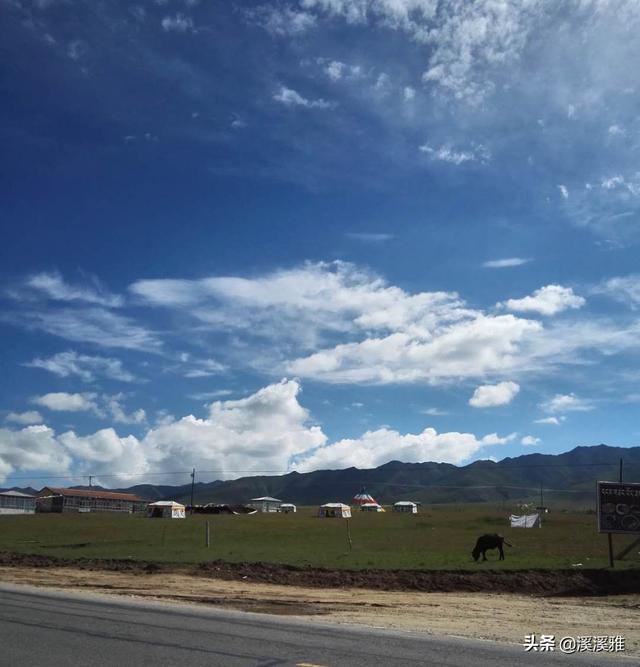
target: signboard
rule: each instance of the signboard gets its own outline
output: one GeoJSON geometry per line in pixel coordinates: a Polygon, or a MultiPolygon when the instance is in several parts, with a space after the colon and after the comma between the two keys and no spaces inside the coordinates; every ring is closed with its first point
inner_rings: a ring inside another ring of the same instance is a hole
{"type": "Polygon", "coordinates": [[[602,482],[597,482],[597,502],[598,532],[605,533],[640,534],[640,483],[602,482]]]}

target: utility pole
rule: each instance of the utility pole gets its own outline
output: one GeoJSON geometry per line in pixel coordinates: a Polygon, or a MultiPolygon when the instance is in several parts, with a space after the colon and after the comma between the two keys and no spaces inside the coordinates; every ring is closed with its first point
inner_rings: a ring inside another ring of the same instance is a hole
{"type": "Polygon", "coordinates": [[[191,487],[191,511],[193,514],[194,498],[194,491],[195,477],[196,471],[195,466],[192,470],[191,476],[192,480],[191,487]]]}
{"type": "Polygon", "coordinates": [[[87,476],[89,477],[89,486],[91,489],[92,485],[92,480],[93,476],[91,475],[87,476]]]}

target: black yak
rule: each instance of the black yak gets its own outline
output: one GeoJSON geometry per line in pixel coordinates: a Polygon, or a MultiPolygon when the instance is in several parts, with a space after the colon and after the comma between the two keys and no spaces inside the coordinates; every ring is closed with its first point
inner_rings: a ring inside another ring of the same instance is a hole
{"type": "Polygon", "coordinates": [[[499,551],[499,560],[504,560],[503,544],[506,544],[511,547],[512,545],[506,541],[503,536],[496,534],[485,534],[479,537],[471,554],[477,563],[481,553],[483,561],[487,560],[485,551],[497,548],[499,551]]]}

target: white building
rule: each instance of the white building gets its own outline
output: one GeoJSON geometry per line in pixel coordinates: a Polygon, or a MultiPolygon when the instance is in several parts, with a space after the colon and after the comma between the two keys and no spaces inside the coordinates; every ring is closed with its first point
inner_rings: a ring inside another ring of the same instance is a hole
{"type": "Polygon", "coordinates": [[[260,497],[251,499],[250,506],[255,508],[258,512],[280,512],[281,506],[283,501],[279,499],[271,497],[260,497]]]}
{"type": "Polygon", "coordinates": [[[393,504],[393,512],[412,513],[417,513],[417,505],[415,502],[407,501],[400,501],[393,504]]]}
{"type": "Polygon", "coordinates": [[[14,514],[31,514],[35,513],[35,497],[18,491],[10,491],[0,492],[0,515],[14,514]]]}
{"type": "Polygon", "coordinates": [[[185,519],[185,506],[174,501],[156,501],[158,502],[150,503],[147,507],[147,512],[146,516],[149,518],[185,519]]]}

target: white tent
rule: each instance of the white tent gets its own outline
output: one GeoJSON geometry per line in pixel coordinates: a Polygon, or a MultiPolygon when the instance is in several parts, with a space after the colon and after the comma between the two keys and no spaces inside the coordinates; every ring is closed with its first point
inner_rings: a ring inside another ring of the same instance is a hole
{"type": "Polygon", "coordinates": [[[413,513],[417,513],[417,503],[410,501],[399,501],[393,504],[393,512],[413,513]]]}
{"type": "Polygon", "coordinates": [[[181,519],[185,519],[185,506],[174,501],[156,501],[158,502],[150,503],[147,507],[147,512],[146,516],[149,518],[160,518],[181,519]]]}
{"type": "Polygon", "coordinates": [[[510,515],[510,526],[513,528],[526,528],[541,527],[540,515],[536,513],[537,514],[521,515],[510,515]]]}
{"type": "Polygon", "coordinates": [[[364,503],[360,505],[360,510],[367,512],[382,512],[386,511],[377,503],[374,502],[370,503],[364,503]]]}
{"type": "Polygon", "coordinates": [[[340,503],[327,503],[321,506],[320,505],[318,516],[325,518],[351,518],[351,510],[350,506],[340,503]]]}
{"type": "Polygon", "coordinates": [[[283,513],[295,513],[297,512],[297,508],[295,504],[287,503],[282,503],[280,506],[280,512],[283,513]]]}
{"type": "Polygon", "coordinates": [[[355,495],[352,499],[351,504],[354,505],[360,505],[372,503],[377,504],[377,501],[367,492],[365,487],[362,487],[359,493],[355,495]]]}
{"type": "Polygon", "coordinates": [[[283,501],[279,499],[267,496],[264,497],[252,498],[250,504],[251,507],[253,507],[260,512],[279,512],[283,501]]]}

